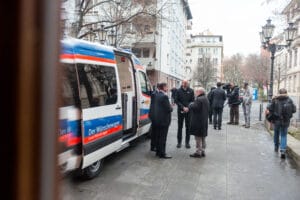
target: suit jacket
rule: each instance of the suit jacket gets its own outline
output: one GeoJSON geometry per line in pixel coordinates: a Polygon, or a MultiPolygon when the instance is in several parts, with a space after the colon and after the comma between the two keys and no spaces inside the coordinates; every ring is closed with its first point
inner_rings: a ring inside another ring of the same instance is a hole
{"type": "Polygon", "coordinates": [[[212,93],[209,98],[210,98],[209,101],[211,102],[212,108],[222,108],[224,107],[224,103],[226,99],[226,94],[224,90],[220,87],[218,87],[218,88],[212,91],[212,93]]]}
{"type": "Polygon", "coordinates": [[[178,108],[178,113],[180,113],[183,109],[183,107],[188,107],[189,104],[194,101],[194,91],[190,88],[188,87],[185,91],[181,86],[177,91],[175,97],[175,103],[177,104],[178,108]]]}
{"type": "Polygon", "coordinates": [[[167,95],[160,91],[157,93],[156,93],[154,101],[154,113],[153,118],[155,122],[158,126],[169,126],[171,122],[171,113],[173,110],[173,109],[169,101],[169,99],[167,95]]]}

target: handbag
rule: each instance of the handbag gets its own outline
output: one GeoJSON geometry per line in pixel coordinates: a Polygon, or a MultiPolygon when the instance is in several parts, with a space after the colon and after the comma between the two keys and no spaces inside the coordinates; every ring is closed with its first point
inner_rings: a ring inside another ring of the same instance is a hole
{"type": "Polygon", "coordinates": [[[272,113],[268,113],[266,116],[267,121],[272,122],[277,119],[279,118],[274,114],[272,113]]]}

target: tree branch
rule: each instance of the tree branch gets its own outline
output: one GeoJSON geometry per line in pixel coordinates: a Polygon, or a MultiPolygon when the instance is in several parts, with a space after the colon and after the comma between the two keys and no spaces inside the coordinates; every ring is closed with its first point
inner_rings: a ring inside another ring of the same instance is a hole
{"type": "Polygon", "coordinates": [[[112,0],[107,0],[103,1],[96,3],[91,6],[88,7],[88,5],[83,12],[84,15],[88,13],[89,11],[98,6],[102,4],[112,2],[112,0]]]}

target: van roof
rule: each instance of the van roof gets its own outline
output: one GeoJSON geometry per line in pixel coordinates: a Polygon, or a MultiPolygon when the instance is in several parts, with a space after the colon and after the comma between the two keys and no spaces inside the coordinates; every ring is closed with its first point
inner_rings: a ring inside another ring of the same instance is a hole
{"type": "Polygon", "coordinates": [[[87,41],[73,38],[69,38],[69,39],[62,40],[61,44],[62,42],[61,58],[74,59],[76,55],[76,58],[81,58],[91,60],[104,59],[106,60],[100,60],[102,61],[111,63],[115,63],[115,56],[114,51],[118,51],[129,55],[132,55],[134,63],[137,65],[142,65],[138,58],[131,52],[127,50],[119,48],[117,49],[113,47],[99,44],[100,43],[94,43],[87,41]]]}
{"type": "Polygon", "coordinates": [[[76,55],[92,57],[108,59],[109,60],[115,60],[115,56],[114,54],[113,47],[106,46],[99,44],[77,39],[67,39],[62,41],[62,50],[61,54],[65,56],[72,56],[76,55]]]}

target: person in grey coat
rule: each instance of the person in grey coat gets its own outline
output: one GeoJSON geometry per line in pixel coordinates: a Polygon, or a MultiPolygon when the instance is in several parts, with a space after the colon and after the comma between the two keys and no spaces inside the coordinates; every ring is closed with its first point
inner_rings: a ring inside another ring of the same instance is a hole
{"type": "Polygon", "coordinates": [[[195,100],[189,105],[189,109],[191,113],[190,126],[190,135],[194,135],[195,136],[196,144],[196,152],[190,155],[190,157],[194,157],[198,158],[203,157],[205,156],[205,152],[206,144],[205,139],[207,135],[208,127],[209,102],[206,96],[205,95],[205,89],[200,87],[195,89],[195,100]]]}
{"type": "Polygon", "coordinates": [[[245,124],[243,126],[246,128],[250,128],[250,118],[252,102],[252,91],[248,84],[249,83],[244,83],[244,85],[243,90],[244,88],[243,101],[242,106],[244,114],[245,122],[245,124]]]}

